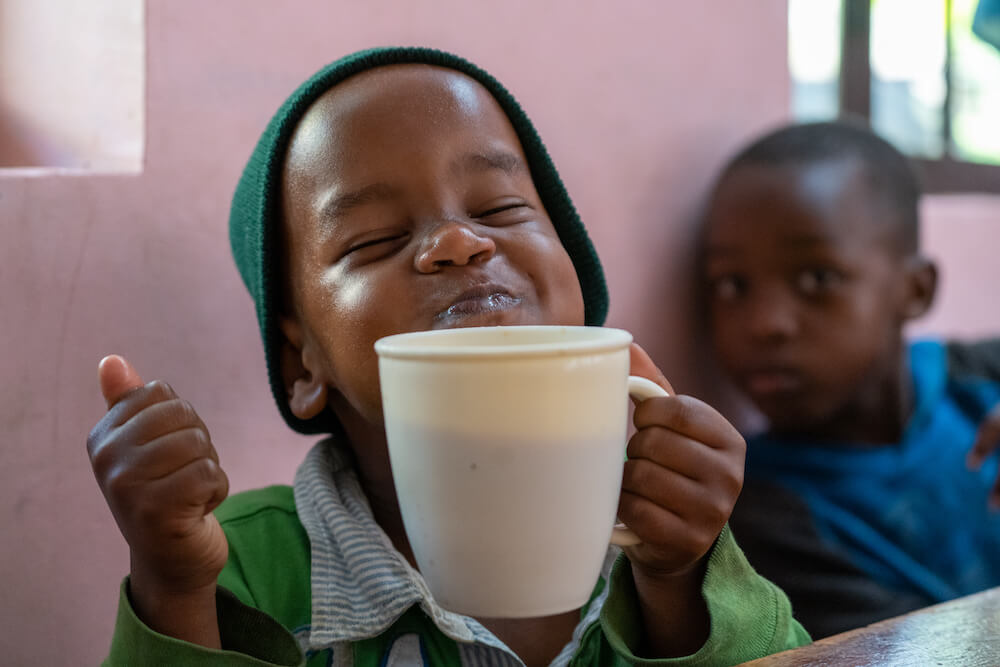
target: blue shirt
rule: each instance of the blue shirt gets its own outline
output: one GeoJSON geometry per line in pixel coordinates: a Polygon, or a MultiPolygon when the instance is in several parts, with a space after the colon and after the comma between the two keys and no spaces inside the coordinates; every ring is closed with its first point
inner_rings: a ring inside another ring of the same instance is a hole
{"type": "Polygon", "coordinates": [[[946,347],[938,342],[926,341],[913,344],[909,350],[916,408],[897,446],[874,447],[848,443],[818,445],[762,436],[748,440],[747,477],[771,481],[799,496],[806,505],[821,539],[880,584],[895,590],[913,592],[931,600],[942,601],[1000,585],[1000,514],[987,508],[988,494],[997,476],[997,460],[991,459],[978,471],[969,470],[965,462],[983,416],[1000,400],[1000,383],[979,377],[949,377],[946,347]]]}

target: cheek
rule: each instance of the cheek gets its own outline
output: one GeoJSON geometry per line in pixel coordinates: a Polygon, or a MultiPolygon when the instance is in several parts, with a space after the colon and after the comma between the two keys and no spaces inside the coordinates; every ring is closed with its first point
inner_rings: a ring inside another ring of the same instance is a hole
{"type": "Polygon", "coordinates": [[[576,326],[583,325],[585,321],[585,306],[579,279],[571,262],[567,259],[568,268],[552,272],[553,280],[550,286],[552,291],[549,298],[554,305],[553,309],[556,314],[555,323],[576,326]]]}
{"type": "Polygon", "coordinates": [[[727,333],[733,322],[733,317],[726,318],[725,311],[716,300],[711,299],[705,307],[704,314],[705,320],[704,320],[706,331],[710,341],[714,345],[721,341],[725,340],[727,333]]]}
{"type": "Polygon", "coordinates": [[[356,279],[342,282],[328,291],[333,295],[330,300],[330,305],[333,310],[350,315],[356,313],[364,313],[373,299],[372,286],[368,280],[356,279]]]}
{"type": "Polygon", "coordinates": [[[534,247],[539,250],[534,254],[530,274],[536,286],[539,297],[553,315],[553,324],[574,325],[583,325],[585,318],[584,302],[579,279],[571,259],[556,236],[539,235],[535,238],[528,239],[529,247],[534,247]]]}
{"type": "Polygon", "coordinates": [[[562,298],[565,305],[559,319],[560,324],[564,322],[569,325],[580,326],[585,323],[585,306],[583,296],[575,270],[570,270],[562,283],[565,287],[566,293],[562,298]]]}
{"type": "Polygon", "coordinates": [[[832,329],[836,327],[844,345],[861,349],[866,348],[882,348],[898,334],[901,324],[896,315],[896,305],[892,300],[888,290],[858,289],[850,299],[846,299],[828,325],[832,329]]]}
{"type": "Polygon", "coordinates": [[[361,338],[367,329],[377,329],[380,309],[384,313],[386,296],[379,288],[379,281],[371,279],[364,275],[356,274],[349,277],[332,273],[320,283],[318,289],[319,297],[315,301],[318,307],[317,318],[321,320],[329,327],[350,331],[358,335],[349,338],[354,339],[361,338]]]}
{"type": "Polygon", "coordinates": [[[324,285],[319,298],[312,300],[313,308],[310,314],[317,338],[321,342],[326,359],[329,387],[344,397],[358,412],[367,413],[378,403],[377,358],[373,347],[380,330],[378,315],[379,294],[373,292],[367,281],[353,280],[334,286],[324,285]]]}
{"type": "Polygon", "coordinates": [[[746,342],[750,339],[742,333],[743,326],[741,317],[738,310],[732,307],[727,307],[713,300],[708,308],[706,325],[709,341],[717,355],[721,357],[732,357],[740,342],[746,342]]]}
{"type": "Polygon", "coordinates": [[[381,418],[381,399],[379,388],[377,357],[373,350],[368,353],[368,345],[361,344],[357,337],[353,336],[346,343],[343,336],[335,337],[338,341],[331,343],[338,348],[330,360],[332,371],[328,385],[332,394],[339,394],[340,400],[335,399],[334,404],[342,403],[354,413],[361,416],[366,422],[377,423],[381,418]]]}
{"type": "Polygon", "coordinates": [[[714,331],[710,336],[710,341],[712,352],[722,369],[729,372],[744,364],[746,356],[751,356],[745,353],[739,343],[740,339],[724,327],[714,331]]]}

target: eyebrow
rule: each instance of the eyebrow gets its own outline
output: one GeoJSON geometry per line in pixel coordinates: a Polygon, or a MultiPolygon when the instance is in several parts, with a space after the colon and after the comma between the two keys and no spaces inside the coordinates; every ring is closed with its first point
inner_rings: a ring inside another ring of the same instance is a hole
{"type": "Polygon", "coordinates": [[[397,190],[385,182],[377,182],[352,191],[337,194],[335,189],[330,191],[317,206],[317,210],[321,213],[323,219],[331,220],[341,216],[353,209],[366,204],[389,200],[397,194],[397,190]]]}
{"type": "Polygon", "coordinates": [[[499,170],[511,175],[527,171],[527,167],[524,161],[514,153],[502,150],[490,150],[492,151],[472,152],[466,153],[455,162],[454,169],[461,171],[482,171],[499,170]]]}

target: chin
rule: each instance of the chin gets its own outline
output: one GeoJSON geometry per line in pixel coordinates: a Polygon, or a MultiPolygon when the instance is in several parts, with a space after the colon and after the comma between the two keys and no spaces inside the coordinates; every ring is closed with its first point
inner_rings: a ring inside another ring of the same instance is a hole
{"type": "Polygon", "coordinates": [[[792,436],[813,437],[823,422],[823,418],[814,413],[795,406],[786,406],[784,411],[778,412],[764,413],[769,426],[768,430],[774,433],[792,436]],[[777,415],[777,420],[770,415],[777,415]]]}
{"type": "Polygon", "coordinates": [[[765,418],[771,430],[785,432],[807,430],[816,422],[816,417],[810,410],[799,401],[790,398],[786,400],[774,399],[759,399],[755,397],[752,400],[753,405],[765,418]]]}

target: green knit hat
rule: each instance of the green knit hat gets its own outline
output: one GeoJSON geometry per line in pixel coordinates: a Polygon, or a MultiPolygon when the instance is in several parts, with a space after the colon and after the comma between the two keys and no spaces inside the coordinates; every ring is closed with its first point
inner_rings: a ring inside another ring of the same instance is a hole
{"type": "Polygon", "coordinates": [[[243,280],[254,300],[265,351],[270,386],[282,416],[294,430],[308,434],[333,432],[339,428],[335,417],[329,409],[309,420],[298,419],[290,410],[279,366],[280,335],[277,319],[281,310],[276,300],[282,298],[278,236],[281,220],[280,193],[284,160],[291,137],[298,123],[312,103],[334,86],[355,74],[378,67],[395,64],[427,64],[456,70],[476,80],[492,94],[508,117],[518,135],[526,156],[534,183],[561,241],[572,260],[583,291],[586,325],[601,325],[607,315],[608,297],[603,272],[590,239],[536,130],[512,95],[488,73],[460,57],[434,49],[389,47],[365,50],[344,57],[323,68],[306,81],[282,104],[265,129],[246,165],[233,197],[229,222],[230,242],[234,258],[243,280]]]}

